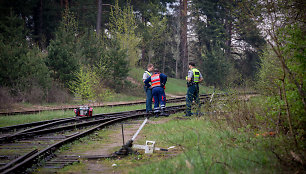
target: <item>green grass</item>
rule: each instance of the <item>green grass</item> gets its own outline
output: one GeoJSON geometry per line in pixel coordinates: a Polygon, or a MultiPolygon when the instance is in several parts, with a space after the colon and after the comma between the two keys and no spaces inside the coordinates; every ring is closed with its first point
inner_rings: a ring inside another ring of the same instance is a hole
{"type": "Polygon", "coordinates": [[[0,116],[0,127],[10,126],[13,125],[22,124],[40,121],[55,119],[59,118],[63,118],[72,117],[73,115],[73,110],[65,110],[67,111],[62,110],[60,111],[45,111],[35,114],[16,115],[4,116],[0,116]]]}
{"type": "MultiPolygon", "coordinates": [[[[13,125],[22,124],[40,121],[55,119],[62,118],[74,117],[75,115],[73,110],[69,110],[51,111],[43,111],[39,113],[35,114],[16,115],[6,116],[0,116],[0,127],[10,126],[13,125]]],[[[94,107],[93,114],[105,113],[118,112],[145,108],[145,105],[133,105],[135,106],[130,106],[110,107],[94,107]]]]}
{"type": "MultiPolygon", "coordinates": [[[[62,118],[74,117],[75,116],[74,112],[71,108],[70,110],[49,111],[43,111],[36,114],[15,115],[7,116],[0,116],[0,127],[12,126],[13,125],[22,124],[40,121],[55,119],[62,118]]],[[[128,111],[130,110],[145,109],[145,104],[138,104],[140,105],[126,106],[105,107],[94,107],[93,110],[93,114],[111,113],[116,112],[128,111]]],[[[170,106],[178,104],[179,103],[170,103],[166,106],[170,106]]]]}
{"type": "Polygon", "coordinates": [[[159,147],[166,147],[175,146],[181,153],[172,158],[161,158],[160,154],[150,156],[149,159],[145,157],[141,160],[137,161],[131,166],[126,165],[129,161],[117,162],[119,166],[118,170],[127,170],[131,173],[151,174],[152,173],[224,173],[278,173],[278,162],[271,152],[266,150],[264,144],[265,139],[255,137],[254,135],[249,135],[245,133],[238,133],[224,127],[220,128],[212,122],[206,120],[202,117],[198,119],[195,118],[188,120],[175,119],[175,116],[170,116],[174,118],[165,124],[149,124],[144,127],[142,134],[146,135],[146,140],[151,140],[156,141],[159,147]]]}

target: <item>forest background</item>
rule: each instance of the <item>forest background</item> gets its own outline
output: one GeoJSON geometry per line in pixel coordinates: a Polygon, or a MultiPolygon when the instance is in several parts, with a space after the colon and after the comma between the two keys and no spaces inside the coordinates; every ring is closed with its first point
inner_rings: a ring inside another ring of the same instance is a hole
{"type": "Polygon", "coordinates": [[[148,63],[152,63],[164,73],[173,78],[184,79],[187,73],[188,62],[194,61],[204,77],[204,85],[222,89],[226,89],[251,87],[262,95],[264,105],[262,105],[263,115],[254,115],[259,119],[270,118],[265,123],[268,128],[282,132],[289,137],[288,148],[294,149],[292,157],[299,163],[303,165],[304,157],[301,152],[305,150],[305,113],[306,109],[305,98],[305,13],[305,1],[300,0],[256,1],[216,0],[142,0],[137,1],[113,0],[16,0],[12,1],[0,0],[0,108],[10,107],[11,103],[19,102],[40,103],[60,103],[69,102],[74,95],[86,100],[102,101],[112,93],[123,93],[128,90],[133,92],[133,83],[128,78],[130,70],[137,68],[145,69],[148,63]]]}

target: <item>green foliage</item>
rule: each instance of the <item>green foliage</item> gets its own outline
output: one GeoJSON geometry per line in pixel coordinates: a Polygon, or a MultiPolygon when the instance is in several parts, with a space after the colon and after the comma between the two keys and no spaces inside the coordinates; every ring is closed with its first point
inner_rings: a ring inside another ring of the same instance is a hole
{"type": "Polygon", "coordinates": [[[46,64],[52,72],[51,71],[51,76],[56,80],[58,80],[63,83],[67,87],[69,82],[74,79],[74,73],[78,71],[81,57],[80,46],[79,41],[77,35],[78,35],[77,30],[77,22],[73,14],[67,10],[63,13],[63,17],[58,30],[56,34],[56,39],[51,41],[48,50],[48,56],[46,64]]]}
{"type": "Polygon", "coordinates": [[[76,96],[81,97],[83,103],[88,100],[91,99],[93,99],[95,95],[94,92],[94,87],[98,82],[97,76],[96,76],[95,72],[92,72],[89,68],[81,67],[79,72],[76,73],[76,80],[72,81],[69,87],[76,96]]]}
{"type": "Polygon", "coordinates": [[[258,64],[260,60],[259,56],[261,55],[262,49],[265,45],[265,41],[251,19],[246,15],[242,13],[242,9],[236,7],[239,3],[236,1],[229,1],[223,0],[219,1],[209,0],[199,1],[201,0],[195,0],[193,3],[194,15],[199,17],[195,26],[195,30],[198,34],[199,40],[198,46],[200,50],[205,62],[203,62],[204,66],[199,68],[210,74],[205,77],[204,79],[207,84],[215,84],[222,87],[226,87],[230,84],[241,85],[250,80],[254,80],[255,75],[259,68],[258,64]]]}
{"type": "MultiPolygon", "coordinates": [[[[306,41],[305,37],[304,32],[301,27],[302,26],[296,25],[289,25],[279,30],[280,41],[281,39],[282,43],[287,43],[283,45],[282,44],[281,50],[283,51],[286,63],[286,64],[290,70],[294,75],[296,80],[301,84],[305,84],[306,82],[306,76],[304,72],[305,72],[306,68],[306,51],[305,49],[306,41]]],[[[306,88],[304,86],[304,92],[306,88]]],[[[293,83],[292,80],[291,83],[293,83]]]]}
{"type": "Polygon", "coordinates": [[[99,63],[95,66],[95,70],[103,82],[109,87],[117,92],[119,92],[122,87],[123,87],[124,83],[124,81],[128,75],[129,69],[126,50],[122,49],[121,50],[120,44],[116,44],[119,42],[114,41],[110,41],[109,46],[101,56],[99,63]]]}
{"type": "MultiPolygon", "coordinates": [[[[306,133],[304,125],[306,124],[306,115],[305,96],[305,92],[306,88],[304,84],[306,83],[306,74],[305,76],[306,65],[305,61],[306,57],[305,45],[306,45],[305,37],[304,33],[299,25],[289,25],[279,31],[280,40],[287,44],[282,45],[281,50],[283,51],[283,55],[285,59],[286,66],[288,67],[289,71],[286,72],[288,77],[284,80],[285,86],[284,88],[286,95],[289,105],[288,108],[291,115],[293,128],[296,130],[296,136],[302,141],[303,137],[305,137],[306,133]]],[[[305,143],[302,144],[306,147],[305,143]]]]}
{"type": "Polygon", "coordinates": [[[87,33],[84,33],[80,38],[80,47],[82,54],[81,60],[80,61],[81,63],[90,66],[92,66],[99,63],[100,55],[104,54],[104,41],[102,37],[97,35],[95,31],[90,29],[88,29],[87,33]]]}
{"type": "Polygon", "coordinates": [[[257,85],[258,87],[264,94],[271,95],[271,94],[278,95],[280,90],[280,79],[282,79],[283,73],[282,69],[281,68],[281,64],[274,53],[271,49],[266,49],[264,52],[263,56],[261,58],[261,68],[258,74],[258,81],[257,85]]]}
{"type": "Polygon", "coordinates": [[[226,60],[224,53],[220,50],[222,49],[217,47],[212,51],[202,55],[203,63],[203,69],[202,73],[205,83],[210,86],[216,86],[214,85],[221,87],[225,86],[227,83],[227,78],[229,78],[229,74],[231,66],[227,59],[226,60]]]}
{"type": "Polygon", "coordinates": [[[109,31],[110,37],[118,41],[119,44],[122,49],[127,50],[127,60],[129,63],[130,67],[134,67],[139,58],[138,59],[139,52],[138,54],[139,51],[137,47],[140,41],[140,38],[136,36],[135,31],[136,27],[137,28],[136,24],[136,20],[131,6],[128,6],[122,9],[120,8],[118,4],[118,0],[116,0],[115,6],[111,8],[110,16],[109,31]]]}
{"type": "MultiPolygon", "coordinates": [[[[300,86],[296,86],[295,80],[300,84],[304,84],[306,79],[305,74],[305,50],[303,47],[303,43],[305,46],[304,36],[298,26],[288,26],[283,29],[279,30],[279,37],[281,41],[288,44],[282,45],[281,49],[283,54],[281,55],[284,59],[285,66],[287,66],[289,70],[284,69],[278,54],[276,57],[275,53],[270,50],[266,50],[265,55],[262,59],[262,68],[259,74],[258,88],[266,95],[269,102],[266,104],[267,112],[266,117],[275,118],[274,127],[281,126],[281,129],[285,132],[292,129],[294,136],[297,140],[299,146],[304,147],[306,146],[302,139],[305,135],[305,128],[306,118],[305,105],[303,102],[303,97],[299,91],[300,86]],[[287,72],[294,74],[295,79],[290,78],[290,74],[287,72]],[[282,123],[280,125],[276,123],[282,123]]],[[[305,86],[301,89],[305,91],[305,86]]]]}
{"type": "Polygon", "coordinates": [[[46,55],[40,51],[41,50],[37,47],[33,47],[33,48],[29,50],[26,56],[27,57],[27,61],[23,62],[24,66],[23,68],[22,68],[25,73],[21,78],[18,85],[15,85],[25,93],[25,97],[26,97],[25,101],[29,102],[38,103],[46,100],[47,94],[51,86],[51,82],[52,80],[50,76],[50,74],[47,67],[45,63],[46,57],[46,55]]]}
{"type": "Polygon", "coordinates": [[[5,22],[0,24],[0,32],[1,30],[0,39],[0,80],[1,86],[5,86],[10,87],[12,92],[16,95],[17,94],[24,93],[31,90],[35,87],[40,88],[45,91],[50,84],[50,78],[49,73],[45,64],[45,56],[37,47],[33,46],[33,48],[28,47],[28,43],[26,41],[26,33],[23,27],[23,21],[19,18],[15,16],[11,16],[6,18],[5,22]]]}
{"type": "Polygon", "coordinates": [[[105,100],[111,94],[110,90],[106,89],[102,84],[100,79],[96,71],[93,70],[89,67],[82,67],[79,72],[76,73],[76,79],[70,83],[69,87],[74,94],[82,99],[83,103],[87,103],[85,102],[89,100],[100,102],[105,100]]]}
{"type": "Polygon", "coordinates": [[[28,50],[27,44],[25,40],[25,32],[23,28],[24,24],[22,20],[15,16],[11,16],[6,18],[5,22],[0,23],[0,32],[1,30],[0,37],[0,67],[1,65],[0,72],[1,70],[0,76],[0,80],[2,85],[11,87],[17,84],[20,79],[19,77],[25,75],[19,68],[25,69],[27,67],[23,68],[23,62],[27,59],[26,55],[28,50]]]}
{"type": "Polygon", "coordinates": [[[149,62],[154,64],[156,68],[160,69],[161,71],[169,76],[173,75],[175,70],[173,67],[175,67],[175,61],[172,54],[170,47],[171,43],[170,42],[170,33],[168,25],[168,21],[167,17],[163,17],[162,15],[159,15],[155,16],[151,16],[150,19],[150,24],[145,27],[145,33],[143,36],[143,45],[146,49],[146,57],[141,61],[149,62]]]}

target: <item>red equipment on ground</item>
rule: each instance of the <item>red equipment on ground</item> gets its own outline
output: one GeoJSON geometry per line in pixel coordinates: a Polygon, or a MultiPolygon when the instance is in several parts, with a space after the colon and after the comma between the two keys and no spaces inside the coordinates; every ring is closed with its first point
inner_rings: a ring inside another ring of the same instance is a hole
{"type": "Polygon", "coordinates": [[[74,109],[74,111],[77,117],[78,116],[92,116],[93,110],[94,109],[88,106],[81,106],[78,108],[74,109]]]}

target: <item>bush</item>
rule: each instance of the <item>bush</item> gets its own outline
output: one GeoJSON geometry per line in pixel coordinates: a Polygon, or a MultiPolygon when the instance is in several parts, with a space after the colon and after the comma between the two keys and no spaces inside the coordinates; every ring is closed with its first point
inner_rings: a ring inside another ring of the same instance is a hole
{"type": "Polygon", "coordinates": [[[3,87],[1,88],[0,89],[0,109],[5,109],[9,107],[13,101],[13,100],[10,94],[9,93],[10,90],[7,88],[3,87]]]}
{"type": "Polygon", "coordinates": [[[69,90],[61,86],[60,84],[53,82],[52,86],[50,88],[47,93],[46,97],[46,101],[49,103],[66,103],[72,100],[72,97],[70,93],[69,94],[69,90]]]}

